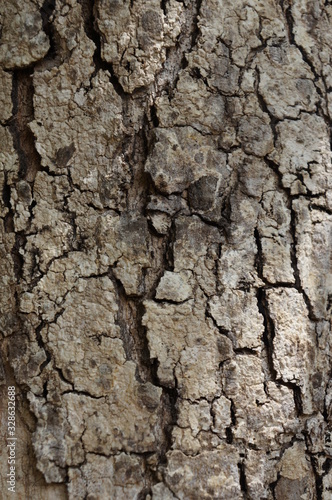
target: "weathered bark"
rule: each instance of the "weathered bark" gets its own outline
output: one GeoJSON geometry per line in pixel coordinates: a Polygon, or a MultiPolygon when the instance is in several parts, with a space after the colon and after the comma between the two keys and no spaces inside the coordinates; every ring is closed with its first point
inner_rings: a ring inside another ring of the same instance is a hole
{"type": "MultiPolygon", "coordinates": [[[[0,49],[1,219],[1,265],[2,438],[6,442],[7,385],[17,385],[17,490],[19,498],[120,499],[331,499],[332,491],[330,320],[332,289],[332,178],[331,173],[332,5],[322,0],[267,1],[243,0],[24,0],[2,0],[0,49]]],[[[6,492],[7,448],[1,447],[1,491],[6,492]]]]}

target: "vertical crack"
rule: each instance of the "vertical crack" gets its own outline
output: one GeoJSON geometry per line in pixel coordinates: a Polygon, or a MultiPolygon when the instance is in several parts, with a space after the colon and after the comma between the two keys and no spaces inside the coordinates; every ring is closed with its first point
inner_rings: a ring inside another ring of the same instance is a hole
{"type": "Polygon", "coordinates": [[[40,374],[46,366],[52,361],[52,357],[50,353],[47,349],[41,335],[41,331],[46,325],[47,324],[43,321],[42,321],[35,331],[36,340],[40,349],[44,352],[46,356],[46,360],[41,364],[40,369],[40,374]]]}
{"type": "Polygon", "coordinates": [[[275,328],[273,320],[270,315],[267,297],[266,296],[266,291],[263,287],[257,290],[257,296],[258,308],[263,317],[264,325],[263,342],[266,348],[268,367],[271,380],[292,390],[293,394],[296,411],[299,416],[303,414],[303,407],[300,387],[291,382],[286,382],[280,378],[278,378],[278,374],[274,367],[273,356],[273,343],[275,335],[275,328]]]}
{"type": "Polygon", "coordinates": [[[11,189],[9,184],[8,183],[8,175],[6,171],[4,173],[4,182],[2,196],[3,203],[4,205],[7,209],[7,213],[4,218],[4,229],[6,233],[13,233],[14,231],[14,213],[10,202],[11,194],[11,189]]]}
{"type": "Polygon", "coordinates": [[[282,6],[286,22],[286,25],[288,33],[289,42],[294,45],[296,45],[295,40],[293,28],[293,23],[294,25],[291,9],[291,5],[287,5],[287,7],[284,6],[284,2],[283,1],[282,6]]]}
{"type": "Polygon", "coordinates": [[[158,386],[156,378],[155,370],[150,359],[150,355],[146,333],[146,329],[142,324],[142,318],[145,312],[143,304],[143,299],[139,297],[128,297],[120,280],[116,279],[110,271],[110,277],[115,288],[118,299],[118,308],[117,323],[120,329],[122,339],[127,359],[135,361],[137,367],[136,372],[137,379],[142,382],[148,381],[158,386]]]}
{"type": "Polygon", "coordinates": [[[290,227],[290,231],[292,236],[291,255],[291,263],[293,271],[295,282],[295,287],[302,295],[308,311],[308,316],[310,320],[314,322],[318,321],[314,309],[308,296],[302,285],[301,280],[300,271],[298,265],[297,249],[298,243],[297,237],[296,220],[296,215],[295,211],[293,207],[293,202],[291,199],[290,204],[291,220],[290,227]]]}
{"type": "MultiPolygon", "coordinates": [[[[198,25],[198,19],[202,4],[202,0],[196,0],[185,5],[184,14],[185,18],[182,27],[181,31],[176,40],[175,46],[167,47],[166,52],[166,60],[161,71],[160,71],[156,77],[156,84],[157,94],[160,95],[164,90],[171,97],[173,97],[176,86],[180,76],[181,70],[185,69],[188,65],[187,55],[193,50],[197,42],[200,32],[198,25]]],[[[167,1],[162,0],[162,9],[168,10],[166,7],[167,1]]]]}
{"type": "Polygon", "coordinates": [[[297,233],[297,216],[293,204],[293,200],[296,199],[291,193],[289,188],[284,187],[282,180],[282,174],[280,173],[278,165],[268,158],[264,158],[265,163],[272,171],[276,173],[278,179],[279,189],[285,193],[287,198],[291,219],[289,228],[292,241],[291,240],[290,251],[291,265],[293,272],[295,283],[295,287],[298,291],[302,295],[308,311],[308,316],[311,321],[317,322],[318,320],[315,314],[314,309],[308,296],[302,285],[299,267],[298,265],[297,248],[298,244],[297,233]]]}
{"type": "Polygon", "coordinates": [[[55,9],[56,5],[56,0],[45,0],[40,10],[41,15],[42,19],[42,24],[43,30],[48,37],[49,38],[50,48],[47,54],[41,62],[43,64],[48,61],[52,62],[52,65],[57,63],[57,45],[56,32],[53,25],[51,21],[51,17],[55,9]]]}
{"type": "Polygon", "coordinates": [[[263,257],[262,246],[258,228],[256,227],[254,231],[254,237],[256,242],[257,250],[257,251],[255,259],[255,265],[257,272],[259,278],[263,281],[265,281],[263,275],[264,260],[263,257]]]}
{"type": "Polygon", "coordinates": [[[85,33],[90,40],[94,43],[95,47],[93,58],[95,69],[94,73],[91,75],[90,82],[95,77],[99,70],[109,71],[110,76],[110,81],[118,95],[122,98],[124,98],[128,95],[124,90],[114,72],[112,64],[104,60],[101,55],[101,37],[102,35],[99,31],[96,23],[94,10],[95,8],[95,4],[94,0],[77,0],[81,6],[85,33]]]}
{"type": "Polygon", "coordinates": [[[242,491],[243,499],[246,500],[248,497],[248,490],[246,477],[245,470],[245,466],[243,461],[239,463],[238,462],[239,475],[241,491],[242,491]]]}
{"type": "Polygon", "coordinates": [[[11,255],[13,262],[14,273],[16,277],[17,284],[20,284],[22,277],[22,272],[24,263],[24,259],[21,250],[25,246],[26,242],[26,236],[21,232],[17,232],[19,233],[15,233],[15,242],[13,248],[12,246],[11,255]]]}
{"type": "Polygon", "coordinates": [[[161,0],[160,4],[160,8],[161,8],[165,16],[167,15],[167,0],[161,0]]]}
{"type": "Polygon", "coordinates": [[[324,498],[323,493],[324,495],[323,484],[323,475],[320,474],[319,471],[318,457],[310,454],[310,459],[315,478],[316,496],[316,500],[323,500],[324,498]]]}
{"type": "Polygon", "coordinates": [[[40,157],[35,147],[35,139],[33,134],[28,125],[34,118],[33,98],[34,92],[31,69],[21,69],[13,72],[12,98],[13,104],[13,115],[10,121],[9,128],[13,138],[13,143],[19,159],[19,170],[18,175],[20,179],[23,179],[31,183],[34,181],[37,171],[41,170],[41,166],[40,157]]]}
{"type": "Polygon", "coordinates": [[[274,367],[273,358],[273,342],[275,335],[274,323],[269,313],[268,303],[267,301],[266,292],[263,288],[259,288],[257,292],[257,299],[258,307],[259,311],[263,317],[264,326],[263,341],[266,349],[268,365],[271,380],[276,380],[277,376],[277,373],[274,367]]]}
{"type": "Polygon", "coordinates": [[[279,121],[269,110],[267,105],[262,95],[259,91],[260,80],[261,76],[259,68],[256,66],[255,71],[256,69],[255,84],[255,90],[259,105],[263,113],[267,114],[270,120],[270,126],[273,134],[274,146],[276,146],[277,138],[278,138],[277,129],[277,125],[279,121]]]}
{"type": "MultiPolygon", "coordinates": [[[[316,82],[321,82],[325,92],[325,98],[327,110],[329,106],[328,99],[328,88],[325,77],[317,71],[315,66],[305,48],[301,44],[296,42],[294,31],[294,19],[292,13],[292,6],[290,2],[287,7],[288,8],[284,8],[284,3],[282,0],[281,5],[283,11],[286,22],[286,26],[288,31],[289,42],[293,45],[300,51],[303,61],[307,64],[311,71],[314,76],[314,81],[313,81],[316,90],[321,99],[323,98],[323,94],[322,89],[316,82]]],[[[326,114],[322,108],[322,103],[318,101],[317,109],[318,113],[317,114],[323,118],[329,128],[330,128],[330,118],[326,114]]]]}
{"type": "Polygon", "coordinates": [[[200,12],[203,0],[196,0],[196,12],[195,16],[193,20],[193,24],[194,28],[192,33],[191,46],[192,48],[196,45],[197,41],[198,38],[200,34],[200,30],[198,26],[200,12]]]}
{"type": "Polygon", "coordinates": [[[234,439],[232,427],[236,426],[236,414],[234,402],[231,398],[230,400],[231,404],[230,410],[231,414],[231,426],[227,427],[226,427],[225,431],[226,435],[226,441],[228,444],[232,444],[234,439]]]}

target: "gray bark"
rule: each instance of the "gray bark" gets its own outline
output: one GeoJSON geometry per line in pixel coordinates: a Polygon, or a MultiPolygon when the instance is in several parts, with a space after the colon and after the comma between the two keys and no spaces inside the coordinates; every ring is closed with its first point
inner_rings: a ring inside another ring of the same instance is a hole
{"type": "MultiPolygon", "coordinates": [[[[6,436],[7,386],[17,386],[17,498],[46,499],[277,499],[331,499],[332,479],[330,352],[332,288],[332,180],[331,171],[332,5],[322,0],[266,1],[222,0],[44,0],[2,0],[0,7],[0,120],[1,248],[0,271],[2,414],[4,443],[6,436]]],[[[7,450],[1,447],[1,490],[6,492],[7,450]]]]}

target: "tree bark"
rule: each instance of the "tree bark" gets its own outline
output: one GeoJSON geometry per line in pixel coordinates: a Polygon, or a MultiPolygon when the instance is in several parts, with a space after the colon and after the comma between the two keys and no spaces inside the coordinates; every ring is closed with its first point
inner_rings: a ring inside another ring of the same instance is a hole
{"type": "Polygon", "coordinates": [[[0,120],[1,248],[0,271],[2,416],[1,489],[8,497],[8,386],[16,388],[16,491],[20,499],[230,499],[331,499],[332,475],[330,352],[332,289],[332,177],[331,160],[332,72],[331,3],[323,0],[196,0],[3,0],[0,5],[0,120]]]}

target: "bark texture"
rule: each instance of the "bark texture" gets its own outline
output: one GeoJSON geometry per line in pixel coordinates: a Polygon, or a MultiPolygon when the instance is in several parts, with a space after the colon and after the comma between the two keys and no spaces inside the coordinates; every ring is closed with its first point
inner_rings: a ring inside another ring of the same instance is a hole
{"type": "MultiPolygon", "coordinates": [[[[0,262],[3,402],[7,385],[17,384],[19,396],[18,499],[203,499],[330,500],[332,495],[332,395],[330,354],[332,287],[332,183],[330,126],[332,114],[332,4],[322,0],[94,0],[2,0],[0,4],[0,110],[1,258],[0,262]]],[[[6,469],[6,450],[1,450],[2,469],[6,469]]],[[[5,472],[1,473],[2,491],[6,491],[5,472]]]]}

